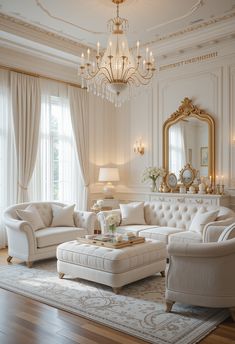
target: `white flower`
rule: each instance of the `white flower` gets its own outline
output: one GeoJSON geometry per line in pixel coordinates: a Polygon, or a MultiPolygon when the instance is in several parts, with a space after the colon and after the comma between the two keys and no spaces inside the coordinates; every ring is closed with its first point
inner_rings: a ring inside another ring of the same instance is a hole
{"type": "Polygon", "coordinates": [[[156,181],[158,177],[165,177],[166,175],[166,170],[163,168],[151,167],[149,167],[145,169],[142,176],[142,182],[145,182],[150,179],[156,181]]]}
{"type": "Polygon", "coordinates": [[[101,209],[102,207],[104,203],[105,202],[101,199],[99,201],[98,199],[96,203],[101,209]]]}
{"type": "Polygon", "coordinates": [[[106,221],[109,227],[110,226],[115,226],[119,224],[120,220],[119,216],[116,214],[111,214],[106,217],[106,221]]]}

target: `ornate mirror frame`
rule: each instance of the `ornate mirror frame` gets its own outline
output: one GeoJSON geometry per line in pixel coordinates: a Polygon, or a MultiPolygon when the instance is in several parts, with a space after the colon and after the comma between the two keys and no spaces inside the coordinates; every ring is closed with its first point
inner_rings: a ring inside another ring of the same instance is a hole
{"type": "Polygon", "coordinates": [[[179,121],[188,117],[193,117],[205,122],[208,124],[208,150],[209,154],[208,161],[208,177],[212,175],[212,181],[215,181],[215,123],[213,118],[207,113],[203,110],[192,104],[192,100],[188,98],[184,98],[176,112],[175,112],[164,122],[163,129],[163,166],[167,171],[172,172],[169,169],[169,129],[171,126],[179,121]]]}

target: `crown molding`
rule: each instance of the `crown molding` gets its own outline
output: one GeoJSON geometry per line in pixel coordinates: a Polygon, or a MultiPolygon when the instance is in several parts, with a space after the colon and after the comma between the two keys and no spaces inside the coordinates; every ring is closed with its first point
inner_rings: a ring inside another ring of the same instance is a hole
{"type": "Polygon", "coordinates": [[[31,24],[17,18],[7,15],[0,11],[0,29],[8,32],[22,37],[41,44],[46,45],[50,47],[71,53],[78,56],[83,51],[87,49],[87,46],[81,43],[71,39],[46,30],[37,26],[31,24]]]}
{"type": "MultiPolygon", "coordinates": [[[[171,40],[174,38],[178,38],[187,34],[196,32],[197,31],[214,26],[219,23],[225,22],[235,17],[235,12],[232,12],[232,13],[219,17],[211,19],[211,20],[197,24],[169,34],[164,36],[159,37],[154,40],[148,42],[143,45],[144,46],[155,45],[156,43],[160,43],[164,41],[171,40]]],[[[233,28],[234,31],[234,26],[233,28]]],[[[234,25],[234,21],[233,24],[234,25]]]]}

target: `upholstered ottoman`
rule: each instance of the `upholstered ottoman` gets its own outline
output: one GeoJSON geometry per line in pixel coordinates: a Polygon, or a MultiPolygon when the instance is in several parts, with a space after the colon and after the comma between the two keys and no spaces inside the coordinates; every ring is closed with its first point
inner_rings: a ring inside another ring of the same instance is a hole
{"type": "Polygon", "coordinates": [[[166,246],[164,243],[156,240],[147,240],[143,243],[118,249],[114,249],[106,247],[102,247],[75,241],[66,242],[58,246],[57,251],[57,269],[60,278],[67,274],[71,276],[80,278],[96,282],[107,285],[113,288],[114,292],[118,292],[120,287],[159,272],[164,276],[167,255],[166,246]]]}

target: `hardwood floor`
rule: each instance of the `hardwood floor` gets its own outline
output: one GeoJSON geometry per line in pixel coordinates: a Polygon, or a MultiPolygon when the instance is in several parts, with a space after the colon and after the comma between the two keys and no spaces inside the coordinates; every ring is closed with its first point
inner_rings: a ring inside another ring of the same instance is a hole
{"type": "MultiPolygon", "coordinates": [[[[120,332],[83,318],[41,303],[8,291],[0,289],[0,343],[3,344],[95,344],[143,344],[147,342],[141,340],[120,332]]],[[[235,324],[230,317],[225,321],[215,330],[200,342],[200,344],[235,344],[235,324]]],[[[0,264],[6,264],[7,250],[0,250],[0,264]]],[[[13,264],[17,264],[16,259],[13,264]]]]}

